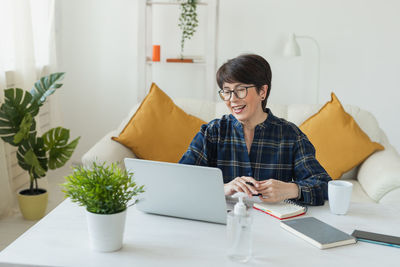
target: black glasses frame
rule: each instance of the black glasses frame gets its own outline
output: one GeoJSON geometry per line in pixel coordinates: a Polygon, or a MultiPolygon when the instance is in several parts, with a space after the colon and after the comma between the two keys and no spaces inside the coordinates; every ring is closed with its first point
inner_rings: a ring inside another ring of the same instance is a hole
{"type": "Polygon", "coordinates": [[[228,90],[220,89],[218,92],[218,93],[220,97],[223,101],[229,101],[232,97],[232,93],[234,93],[237,98],[240,99],[245,99],[243,98],[247,97],[248,91],[248,89],[254,87],[258,87],[254,85],[250,85],[252,86],[240,86],[246,89],[246,93],[244,97],[239,97],[236,91],[236,89],[232,90],[228,90]],[[230,93],[229,98],[227,99],[224,98],[222,93],[224,92],[222,91],[229,91],[230,93]]]}

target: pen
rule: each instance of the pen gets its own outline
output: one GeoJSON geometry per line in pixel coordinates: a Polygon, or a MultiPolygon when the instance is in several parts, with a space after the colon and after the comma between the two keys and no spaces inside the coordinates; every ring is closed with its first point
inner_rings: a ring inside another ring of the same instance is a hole
{"type": "MultiPolygon", "coordinates": [[[[251,182],[246,181],[245,183],[248,185],[253,186],[254,188],[254,184],[251,182]]],[[[254,196],[262,196],[262,194],[260,193],[256,194],[251,194],[254,196]]]]}

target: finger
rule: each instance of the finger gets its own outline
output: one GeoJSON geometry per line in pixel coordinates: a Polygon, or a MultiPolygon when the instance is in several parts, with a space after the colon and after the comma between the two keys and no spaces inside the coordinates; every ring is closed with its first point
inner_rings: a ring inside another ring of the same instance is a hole
{"type": "Polygon", "coordinates": [[[278,180],[274,179],[270,178],[271,179],[262,180],[264,181],[259,181],[259,183],[268,184],[270,184],[275,182],[278,180]]]}
{"type": "Polygon", "coordinates": [[[256,188],[260,191],[264,191],[270,189],[270,190],[276,187],[275,182],[268,180],[264,182],[259,185],[259,188],[256,188]]]}
{"type": "Polygon", "coordinates": [[[240,186],[239,186],[235,184],[234,186],[233,184],[233,188],[235,192],[243,192],[243,191],[240,186]]]}
{"type": "Polygon", "coordinates": [[[251,182],[246,182],[244,183],[245,185],[252,194],[259,194],[258,190],[255,189],[255,187],[249,184],[251,182]]]}
{"type": "Polygon", "coordinates": [[[282,199],[279,198],[279,194],[278,194],[274,191],[267,190],[269,191],[268,192],[264,194],[263,195],[262,201],[265,202],[273,203],[278,202],[282,199]]]}
{"type": "Polygon", "coordinates": [[[246,176],[242,176],[243,179],[247,182],[252,183],[254,187],[258,187],[257,186],[259,182],[259,181],[256,180],[252,177],[246,176]]]}
{"type": "Polygon", "coordinates": [[[265,183],[259,183],[257,189],[259,192],[262,192],[269,188],[269,185],[265,183]]]}
{"type": "Polygon", "coordinates": [[[267,187],[271,185],[271,181],[267,180],[262,180],[264,181],[258,181],[258,185],[257,189],[259,190],[263,190],[267,188],[267,187]]]}
{"type": "Polygon", "coordinates": [[[239,181],[246,186],[251,193],[251,197],[253,194],[257,194],[259,193],[255,188],[253,181],[257,182],[256,180],[251,177],[241,176],[243,177],[239,177],[238,181],[239,181]]]}
{"type": "Polygon", "coordinates": [[[251,192],[249,187],[251,186],[248,185],[244,183],[246,182],[241,180],[236,184],[243,190],[241,191],[245,193],[250,197],[252,197],[252,192],[251,192]]]}
{"type": "Polygon", "coordinates": [[[262,201],[268,203],[272,203],[279,202],[272,198],[267,197],[269,198],[261,198],[262,201]]]}
{"type": "Polygon", "coordinates": [[[251,177],[247,176],[242,176],[242,179],[246,181],[245,183],[254,195],[258,195],[260,193],[259,190],[259,181],[258,181],[251,177]]]}

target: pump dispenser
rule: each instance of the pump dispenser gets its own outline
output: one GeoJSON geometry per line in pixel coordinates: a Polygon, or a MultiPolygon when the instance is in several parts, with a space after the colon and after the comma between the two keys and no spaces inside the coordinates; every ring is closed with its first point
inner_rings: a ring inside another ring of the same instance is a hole
{"type": "Polygon", "coordinates": [[[234,214],[238,216],[246,216],[247,214],[247,209],[243,201],[243,197],[245,197],[247,196],[243,193],[239,192],[236,197],[237,197],[239,201],[235,204],[234,209],[234,214]]]}
{"type": "Polygon", "coordinates": [[[247,208],[242,199],[248,196],[244,193],[238,192],[231,197],[238,198],[238,202],[235,204],[233,212],[228,213],[227,227],[228,243],[228,257],[235,261],[243,262],[247,262],[251,258],[252,248],[252,237],[251,228],[252,220],[251,216],[247,213],[247,208]]]}

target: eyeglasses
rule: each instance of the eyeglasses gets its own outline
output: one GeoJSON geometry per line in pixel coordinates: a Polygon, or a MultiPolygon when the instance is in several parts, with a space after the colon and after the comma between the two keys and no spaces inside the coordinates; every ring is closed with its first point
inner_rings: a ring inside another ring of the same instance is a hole
{"type": "Polygon", "coordinates": [[[252,85],[250,86],[239,86],[233,90],[230,90],[222,89],[218,91],[219,95],[220,96],[222,100],[227,101],[231,99],[232,95],[233,92],[238,99],[243,99],[247,96],[248,92],[248,88],[257,87],[252,85]]]}

